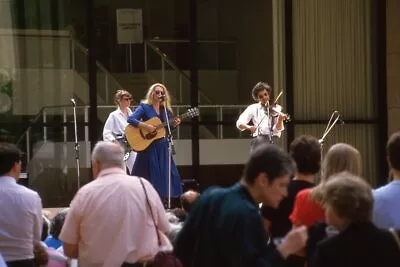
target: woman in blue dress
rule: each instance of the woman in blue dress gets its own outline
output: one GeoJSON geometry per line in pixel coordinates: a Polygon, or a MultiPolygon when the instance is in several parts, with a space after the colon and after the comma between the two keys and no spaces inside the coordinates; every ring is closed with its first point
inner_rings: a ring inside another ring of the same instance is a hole
{"type": "MultiPolygon", "coordinates": [[[[144,151],[138,152],[132,171],[131,175],[142,177],[148,179],[155,188],[163,200],[167,199],[169,195],[169,179],[168,172],[169,168],[168,151],[168,139],[165,137],[151,143],[144,151]]],[[[168,118],[172,127],[176,127],[181,122],[179,118],[173,119],[169,93],[163,84],[158,83],[151,85],[147,92],[146,97],[129,117],[127,122],[135,126],[153,133],[157,127],[144,122],[154,117],[159,118],[162,122],[166,122],[166,117],[164,105],[166,105],[168,118]]],[[[177,197],[181,195],[182,191],[180,176],[171,155],[171,197],[177,197]]]]}

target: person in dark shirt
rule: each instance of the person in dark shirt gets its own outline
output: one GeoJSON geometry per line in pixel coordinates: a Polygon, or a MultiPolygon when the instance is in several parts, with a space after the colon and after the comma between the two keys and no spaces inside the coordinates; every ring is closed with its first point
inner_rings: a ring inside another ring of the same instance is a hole
{"type": "Polygon", "coordinates": [[[321,147],[317,138],[308,135],[304,135],[295,139],[290,146],[290,154],[296,163],[297,167],[297,172],[294,178],[289,182],[288,189],[288,196],[282,200],[277,208],[270,207],[266,205],[262,206],[261,211],[268,233],[273,238],[280,238],[285,236],[292,228],[292,224],[289,217],[292,212],[294,203],[297,193],[304,189],[309,188],[314,186],[315,176],[319,172],[321,164],[321,147]]]}
{"type": "Polygon", "coordinates": [[[213,187],[205,191],[195,203],[187,219],[174,244],[174,253],[181,261],[183,266],[194,267],[206,266],[213,267],[283,266],[284,260],[287,256],[304,248],[307,238],[307,231],[305,227],[299,227],[288,233],[284,240],[279,246],[275,247],[264,230],[263,221],[258,208],[259,203],[265,203],[276,208],[279,203],[287,194],[287,187],[290,175],[294,172],[295,166],[289,155],[276,146],[263,144],[253,150],[245,166],[242,178],[238,183],[228,188],[213,187]]]}

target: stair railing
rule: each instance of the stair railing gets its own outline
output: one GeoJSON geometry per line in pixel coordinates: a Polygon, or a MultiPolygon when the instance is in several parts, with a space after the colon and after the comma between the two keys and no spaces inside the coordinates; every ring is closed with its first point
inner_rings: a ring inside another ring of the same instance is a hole
{"type": "MultiPolygon", "coordinates": [[[[164,85],[166,82],[166,71],[167,67],[171,68],[178,76],[178,100],[181,104],[185,103],[184,95],[185,91],[184,87],[184,83],[188,84],[190,88],[191,81],[189,76],[175,65],[169,58],[166,54],[162,52],[160,48],[151,43],[151,41],[145,40],[144,43],[144,55],[145,73],[149,73],[148,59],[149,55],[149,49],[154,52],[160,57],[161,67],[161,80],[164,85]]],[[[199,87],[198,94],[198,102],[201,104],[206,104],[211,105],[213,103],[210,98],[205,95],[203,91],[199,87]]]]}
{"type": "MultiPolygon", "coordinates": [[[[119,89],[123,88],[120,83],[116,80],[103,64],[96,60],[96,70],[100,75],[104,75],[104,83],[97,83],[101,86],[104,84],[104,88],[100,88],[104,90],[97,90],[99,95],[99,91],[104,91],[104,94],[101,95],[104,104],[109,104],[113,103],[112,95],[119,89]]],[[[71,64],[73,69],[80,75],[80,69],[83,69],[88,74],[87,67],[88,48],[86,47],[80,42],[72,37],[71,38],[71,52],[72,62],[71,64]],[[83,66],[78,66],[78,63],[76,61],[77,52],[80,52],[84,54],[86,59],[83,66]]],[[[99,74],[97,78],[99,81],[99,74]]]]}

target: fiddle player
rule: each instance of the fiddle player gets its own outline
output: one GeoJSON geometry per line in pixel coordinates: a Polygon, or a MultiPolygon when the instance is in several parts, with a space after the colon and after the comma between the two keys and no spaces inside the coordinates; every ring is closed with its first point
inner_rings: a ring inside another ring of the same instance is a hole
{"type": "Polygon", "coordinates": [[[284,126],[283,122],[286,116],[286,115],[281,112],[281,106],[277,105],[270,105],[271,88],[266,82],[259,82],[252,88],[252,98],[259,103],[250,104],[241,114],[236,123],[236,127],[241,131],[248,131],[252,134],[251,147],[252,151],[259,143],[269,143],[274,144],[282,134],[280,133],[284,130],[284,126]]]}

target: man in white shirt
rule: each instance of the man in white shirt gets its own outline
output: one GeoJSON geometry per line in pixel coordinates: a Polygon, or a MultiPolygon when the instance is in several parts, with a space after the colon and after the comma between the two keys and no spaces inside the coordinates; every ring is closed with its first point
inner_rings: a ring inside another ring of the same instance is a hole
{"type": "Polygon", "coordinates": [[[21,173],[21,152],[16,146],[6,143],[0,143],[0,253],[6,262],[8,266],[19,266],[34,267],[34,244],[40,244],[41,233],[42,229],[42,200],[36,192],[16,183],[21,173]]]}
{"type": "Polygon", "coordinates": [[[252,88],[252,96],[254,100],[259,102],[247,107],[239,117],[236,123],[236,127],[241,131],[248,130],[253,138],[251,144],[251,149],[254,149],[259,143],[275,143],[277,138],[279,138],[284,128],[283,122],[286,116],[286,115],[281,112],[281,107],[277,105],[273,107],[270,104],[271,88],[267,83],[259,82],[252,88]],[[248,125],[251,121],[252,125],[248,125]]]}
{"type": "Polygon", "coordinates": [[[156,255],[161,250],[172,251],[172,246],[165,234],[171,230],[164,208],[157,192],[147,180],[134,176],[127,175],[124,170],[123,157],[124,153],[122,147],[114,143],[101,141],[94,148],[92,156],[92,169],[95,180],[84,186],[79,190],[73,200],[59,237],[62,241],[65,255],[72,258],[78,258],[79,266],[92,267],[98,267],[141,266],[156,255]],[[157,233],[153,224],[152,217],[146,201],[145,193],[139,179],[143,181],[160,236],[162,246],[158,245],[157,233]]]}

